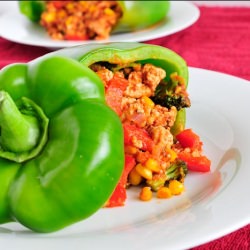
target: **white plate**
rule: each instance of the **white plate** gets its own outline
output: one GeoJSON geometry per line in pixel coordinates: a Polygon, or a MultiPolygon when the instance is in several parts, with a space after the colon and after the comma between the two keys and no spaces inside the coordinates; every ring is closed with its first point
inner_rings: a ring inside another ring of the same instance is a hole
{"type": "Polygon", "coordinates": [[[0,243],[1,249],[35,250],[51,249],[56,250],[77,249],[130,249],[134,250],[149,249],[187,249],[218,238],[250,223],[250,201],[249,197],[250,161],[250,135],[249,131],[250,125],[249,109],[250,105],[250,82],[224,74],[190,67],[190,76],[189,89],[192,105],[187,114],[187,127],[192,127],[201,137],[204,143],[205,152],[212,160],[212,173],[188,173],[185,184],[186,190],[182,195],[166,200],[155,199],[146,203],[138,200],[138,189],[129,189],[128,194],[128,200],[126,206],[112,209],[102,209],[88,219],[55,233],[49,234],[36,234],[27,230],[16,223],[11,223],[0,226],[0,243]]]}
{"type": "MultiPolygon", "coordinates": [[[[136,32],[115,34],[111,35],[110,40],[95,41],[96,43],[101,42],[111,42],[126,41],[130,42],[135,41],[144,41],[152,39],[169,35],[182,30],[188,27],[194,23],[199,17],[200,12],[198,8],[192,3],[183,1],[183,2],[172,1],[171,4],[171,8],[169,14],[164,21],[157,25],[148,29],[136,32]]],[[[28,21],[24,16],[19,13],[15,11],[16,12],[8,12],[0,18],[0,36],[6,39],[19,43],[30,45],[40,46],[52,48],[56,49],[60,48],[73,46],[81,44],[93,43],[93,41],[57,41],[53,40],[49,37],[44,29],[37,24],[28,21]]]]}

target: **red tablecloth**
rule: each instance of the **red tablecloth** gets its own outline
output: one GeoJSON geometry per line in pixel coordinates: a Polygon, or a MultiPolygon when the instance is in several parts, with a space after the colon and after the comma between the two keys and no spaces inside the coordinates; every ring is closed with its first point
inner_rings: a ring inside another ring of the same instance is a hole
{"type": "MultiPolygon", "coordinates": [[[[189,66],[203,68],[222,72],[237,76],[245,79],[250,80],[250,8],[232,7],[200,7],[201,15],[198,21],[190,27],[184,30],[170,36],[152,40],[146,43],[161,45],[169,48],[175,51],[185,58],[189,66]]],[[[48,49],[17,44],[0,38],[0,68],[11,63],[18,62],[26,62],[44,54],[51,52],[48,49]]],[[[197,247],[192,250],[205,250],[211,249],[215,250],[228,249],[250,250],[250,224],[238,230],[221,238],[197,247]]]]}

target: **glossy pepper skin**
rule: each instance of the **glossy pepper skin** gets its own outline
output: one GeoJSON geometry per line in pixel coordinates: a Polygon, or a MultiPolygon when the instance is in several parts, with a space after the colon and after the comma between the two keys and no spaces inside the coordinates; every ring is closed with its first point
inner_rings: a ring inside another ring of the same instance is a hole
{"type": "MultiPolygon", "coordinates": [[[[134,31],[146,28],[157,23],[165,18],[169,11],[170,7],[170,1],[117,1],[121,8],[123,13],[122,17],[112,32],[123,32],[134,31]]],[[[20,12],[26,16],[30,20],[34,22],[39,22],[41,14],[45,9],[45,1],[29,1],[19,0],[19,8],[20,12]]]]}
{"type": "MultiPolygon", "coordinates": [[[[168,81],[171,73],[176,72],[182,77],[184,78],[186,87],[187,89],[188,83],[188,68],[186,63],[184,59],[179,55],[173,51],[164,47],[155,45],[151,45],[142,43],[135,43],[117,42],[119,43],[95,44],[85,45],[68,48],[56,51],[46,56],[56,55],[60,55],[72,58],[80,62],[88,67],[94,63],[101,62],[108,62],[112,64],[116,64],[119,66],[125,66],[135,62],[143,63],[151,63],[156,66],[163,68],[167,73],[166,80],[168,81]]],[[[186,121],[186,111],[184,108],[178,111],[176,120],[174,125],[171,129],[173,136],[184,130],[186,121]]]]}
{"type": "Polygon", "coordinates": [[[23,64],[14,64],[6,67],[0,71],[0,125],[1,129],[0,144],[0,223],[16,221],[37,232],[53,232],[79,221],[91,215],[104,205],[114,190],[121,176],[124,163],[123,134],[122,126],[118,117],[105,103],[104,86],[98,77],[89,69],[75,60],[58,56],[54,56],[23,64]],[[29,138],[35,138],[35,142],[29,138]]]}

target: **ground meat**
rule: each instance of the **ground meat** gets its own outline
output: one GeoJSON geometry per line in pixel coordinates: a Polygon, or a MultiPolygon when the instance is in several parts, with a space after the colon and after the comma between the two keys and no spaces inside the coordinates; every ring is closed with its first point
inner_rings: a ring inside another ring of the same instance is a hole
{"type": "Polygon", "coordinates": [[[150,87],[153,93],[154,92],[156,88],[160,81],[164,79],[166,76],[166,72],[161,68],[153,66],[155,65],[149,64],[145,64],[142,69],[142,75],[143,83],[150,87]]]}
{"type": "Polygon", "coordinates": [[[137,148],[141,149],[143,147],[143,143],[142,140],[137,139],[139,138],[133,137],[132,136],[132,140],[133,146],[135,146],[137,148]]]}
{"type": "Polygon", "coordinates": [[[120,7],[117,3],[117,1],[79,1],[76,0],[72,1],[46,1],[46,10],[42,13],[40,23],[47,31],[50,36],[54,39],[59,40],[81,40],[96,39],[94,40],[106,39],[109,37],[110,33],[122,15],[122,11],[120,7]]]}
{"type": "Polygon", "coordinates": [[[126,121],[135,123],[137,126],[141,127],[158,126],[171,127],[174,123],[176,117],[177,111],[175,107],[168,109],[159,105],[150,106],[145,102],[144,98],[134,99],[136,98],[125,98],[125,96],[122,100],[122,108],[123,112],[122,121],[124,122],[126,121]]]}
{"type": "Polygon", "coordinates": [[[156,104],[150,115],[148,118],[148,124],[152,126],[157,126],[172,127],[175,121],[175,120],[177,113],[177,109],[173,106],[169,109],[166,108],[156,104]]]}
{"type": "Polygon", "coordinates": [[[173,142],[173,136],[169,129],[164,128],[166,127],[160,126],[153,126],[155,127],[151,127],[149,131],[150,131],[150,135],[151,135],[156,146],[160,147],[164,149],[166,149],[168,147],[170,148],[172,146],[173,142]]]}
{"type": "Polygon", "coordinates": [[[112,77],[118,76],[121,78],[126,79],[127,86],[122,95],[121,96],[121,111],[120,118],[123,123],[136,125],[136,128],[140,128],[147,132],[153,146],[149,151],[143,147],[144,141],[139,135],[138,139],[135,135],[131,140],[132,147],[136,148],[136,153],[134,156],[137,163],[145,163],[150,158],[157,159],[158,162],[163,172],[169,165],[169,157],[166,149],[172,147],[174,143],[173,136],[169,129],[174,125],[177,113],[176,107],[167,108],[160,105],[155,104],[150,97],[154,96],[156,88],[166,76],[166,74],[164,70],[151,64],[139,65],[141,64],[134,64],[136,65],[117,70],[112,69],[113,65],[107,65],[109,69],[106,68],[100,65],[95,65],[91,66],[101,78],[105,82],[109,81],[112,77]]]}
{"type": "Polygon", "coordinates": [[[153,96],[156,88],[162,79],[163,80],[166,76],[166,74],[164,70],[151,64],[145,64],[142,68],[138,68],[141,70],[133,71],[131,72],[128,77],[129,84],[126,90],[125,91],[125,95],[129,97],[138,98],[142,97],[143,96],[153,96]]]}
{"type": "Polygon", "coordinates": [[[113,78],[114,75],[113,72],[107,69],[102,69],[98,71],[97,74],[102,80],[105,86],[107,86],[109,81],[113,78]]]}
{"type": "Polygon", "coordinates": [[[139,98],[143,96],[152,96],[153,94],[152,90],[148,86],[143,83],[142,82],[142,72],[132,72],[131,74],[130,72],[128,79],[129,83],[124,93],[124,95],[128,97],[139,98]]]}
{"type": "Polygon", "coordinates": [[[150,109],[146,109],[146,106],[142,103],[141,99],[130,98],[126,98],[126,97],[122,99],[122,107],[123,113],[122,118],[122,122],[127,122],[125,121],[131,122],[139,126],[140,127],[145,127],[147,124],[147,118],[150,114],[151,110],[150,109]]]}

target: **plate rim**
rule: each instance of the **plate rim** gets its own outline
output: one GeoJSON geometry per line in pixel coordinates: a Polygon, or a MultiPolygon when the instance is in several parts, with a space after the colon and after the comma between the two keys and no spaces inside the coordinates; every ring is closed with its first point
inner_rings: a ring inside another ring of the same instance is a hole
{"type": "MultiPolygon", "coordinates": [[[[244,226],[248,225],[250,222],[250,215],[246,216],[236,223],[235,222],[229,227],[225,228],[222,230],[220,230],[220,233],[216,232],[212,232],[209,236],[205,235],[197,240],[196,240],[194,244],[192,241],[188,240],[184,246],[177,245],[171,248],[172,249],[182,249],[181,247],[189,248],[198,246],[202,244],[205,244],[213,240],[215,240],[239,229],[244,226]]],[[[250,91],[250,83],[248,80],[235,76],[221,72],[206,69],[193,67],[189,67],[190,71],[190,76],[197,74],[212,74],[222,78],[231,79],[234,81],[240,81],[240,84],[245,85],[250,91]]],[[[27,240],[25,244],[29,244],[29,241],[25,238],[21,238],[15,237],[15,240],[27,240]]],[[[3,239],[1,232],[0,234],[0,243],[8,239],[3,239]]],[[[154,249],[164,249],[165,246],[160,245],[162,246],[158,246],[154,249]]],[[[249,177],[250,175],[250,169],[247,173],[249,177]]],[[[42,236],[39,240],[45,240],[42,236]]],[[[53,238],[49,238],[49,240],[53,240],[53,238]]],[[[245,168],[244,167],[241,171],[245,170],[245,168]]],[[[248,205],[250,208],[250,203],[248,205]]],[[[123,232],[119,232],[117,233],[121,233],[123,232]]],[[[227,191],[228,192],[231,190],[227,191]]],[[[13,238],[8,238],[11,239],[13,238]]]]}

